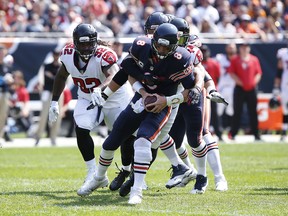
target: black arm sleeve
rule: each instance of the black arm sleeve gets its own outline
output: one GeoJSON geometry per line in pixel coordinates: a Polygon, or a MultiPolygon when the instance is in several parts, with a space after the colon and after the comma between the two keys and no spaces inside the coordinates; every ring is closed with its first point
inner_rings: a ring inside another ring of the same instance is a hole
{"type": "Polygon", "coordinates": [[[125,71],[124,69],[120,69],[114,76],[112,80],[118,84],[120,86],[124,85],[124,84],[128,79],[128,75],[125,71]]]}

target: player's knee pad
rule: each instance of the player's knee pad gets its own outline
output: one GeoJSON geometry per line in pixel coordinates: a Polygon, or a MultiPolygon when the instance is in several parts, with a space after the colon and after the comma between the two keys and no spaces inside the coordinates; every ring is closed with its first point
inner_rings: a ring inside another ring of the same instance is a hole
{"type": "Polygon", "coordinates": [[[148,140],[142,137],[140,137],[134,142],[134,146],[135,152],[134,161],[146,163],[150,163],[150,162],[152,159],[151,146],[151,142],[148,140]]]}

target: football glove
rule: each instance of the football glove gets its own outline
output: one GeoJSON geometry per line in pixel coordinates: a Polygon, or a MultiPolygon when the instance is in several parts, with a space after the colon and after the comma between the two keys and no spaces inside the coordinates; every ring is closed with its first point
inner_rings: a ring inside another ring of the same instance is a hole
{"type": "Polygon", "coordinates": [[[201,95],[201,91],[200,87],[196,86],[190,90],[188,96],[187,103],[188,105],[195,104],[199,103],[201,95]]]}
{"type": "Polygon", "coordinates": [[[101,88],[97,87],[93,89],[93,93],[91,95],[91,101],[94,106],[103,106],[104,102],[105,104],[105,100],[102,96],[102,92],[101,88]]]}
{"type": "Polygon", "coordinates": [[[222,103],[226,105],[227,107],[228,103],[220,93],[215,90],[211,92],[206,98],[207,98],[214,102],[218,103],[222,103]]]}
{"type": "Polygon", "coordinates": [[[49,111],[49,115],[48,118],[50,123],[53,123],[57,121],[59,114],[59,105],[57,101],[52,101],[50,105],[49,111]]]}

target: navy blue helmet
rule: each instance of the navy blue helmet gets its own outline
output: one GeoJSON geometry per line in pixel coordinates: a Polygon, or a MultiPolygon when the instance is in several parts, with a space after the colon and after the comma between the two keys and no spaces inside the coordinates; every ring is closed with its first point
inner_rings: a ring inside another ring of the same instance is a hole
{"type": "Polygon", "coordinates": [[[163,23],[165,24],[161,24],[155,31],[153,35],[152,42],[152,47],[155,52],[160,59],[163,59],[170,55],[174,53],[178,46],[178,42],[179,38],[178,35],[178,31],[176,27],[172,24],[168,23],[163,23]],[[163,54],[164,53],[159,53],[159,49],[158,51],[159,46],[163,46],[168,48],[167,51],[167,53],[163,54]]]}
{"type": "Polygon", "coordinates": [[[168,23],[168,18],[164,13],[160,12],[154,12],[148,17],[144,25],[144,28],[145,34],[153,34],[157,27],[162,24],[164,23],[168,23]]]}

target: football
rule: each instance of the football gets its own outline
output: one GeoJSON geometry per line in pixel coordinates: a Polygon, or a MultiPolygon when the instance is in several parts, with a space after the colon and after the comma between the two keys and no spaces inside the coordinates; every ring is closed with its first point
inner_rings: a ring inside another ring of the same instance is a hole
{"type": "Polygon", "coordinates": [[[155,96],[147,96],[144,101],[145,108],[149,111],[151,111],[154,107],[155,106],[147,107],[146,106],[157,101],[157,97],[155,96]]]}

